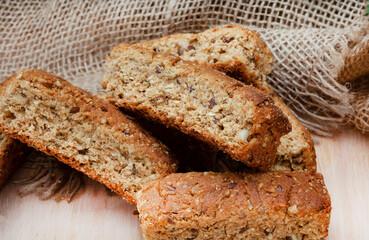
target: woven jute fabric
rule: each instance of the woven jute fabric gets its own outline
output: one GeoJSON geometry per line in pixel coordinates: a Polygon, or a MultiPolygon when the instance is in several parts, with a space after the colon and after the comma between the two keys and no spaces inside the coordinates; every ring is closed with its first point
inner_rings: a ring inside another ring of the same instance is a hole
{"type": "Polygon", "coordinates": [[[362,76],[369,73],[369,29],[368,16],[364,16],[367,3],[363,0],[346,1],[300,0],[277,1],[273,0],[252,0],[248,1],[230,0],[172,0],[92,1],[88,0],[70,1],[0,1],[0,80],[3,81],[18,69],[35,68],[52,72],[93,93],[103,93],[100,83],[104,71],[103,66],[105,58],[113,46],[123,42],[132,43],[148,40],[176,33],[197,33],[216,26],[231,24],[243,25],[259,33],[274,53],[274,69],[267,79],[274,89],[297,116],[310,130],[323,135],[329,135],[345,124],[352,124],[364,132],[369,132],[369,95],[368,82],[362,76]]]}
{"type": "MultiPolygon", "coordinates": [[[[124,42],[133,43],[181,32],[192,32],[196,33],[215,26],[230,24],[238,24],[246,26],[258,32],[272,50],[275,58],[274,70],[268,79],[276,91],[299,118],[309,129],[321,134],[328,134],[339,127],[349,119],[355,118],[355,111],[351,101],[357,95],[350,93],[348,86],[341,84],[355,79],[369,72],[369,30],[368,18],[363,16],[366,4],[365,0],[351,1],[288,1],[260,0],[249,1],[227,0],[208,1],[202,0],[160,0],[148,1],[1,1],[0,6],[0,79],[3,80],[19,69],[28,68],[37,68],[55,73],[67,79],[73,83],[94,93],[101,92],[100,82],[103,71],[104,59],[114,45],[124,42]]],[[[356,121],[356,125],[361,129],[369,130],[356,121]]]]}
{"type": "Polygon", "coordinates": [[[369,76],[366,76],[352,83],[352,89],[351,91],[354,96],[351,101],[351,104],[354,110],[354,114],[350,115],[348,118],[348,122],[364,133],[365,133],[369,132],[369,76]]]}

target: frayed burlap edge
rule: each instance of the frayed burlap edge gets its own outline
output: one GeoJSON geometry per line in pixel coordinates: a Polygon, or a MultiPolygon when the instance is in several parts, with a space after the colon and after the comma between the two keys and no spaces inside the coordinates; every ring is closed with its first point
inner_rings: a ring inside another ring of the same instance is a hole
{"type": "Polygon", "coordinates": [[[347,123],[352,125],[363,133],[369,133],[369,75],[362,77],[356,81],[352,83],[352,88],[351,93],[353,97],[351,104],[354,110],[354,113],[348,116],[346,120],[347,123]]]}
{"type": "Polygon", "coordinates": [[[46,155],[39,152],[33,151],[27,158],[26,162],[22,166],[23,173],[18,178],[13,180],[11,184],[20,186],[18,194],[21,197],[31,194],[35,194],[42,200],[53,199],[57,201],[65,200],[69,203],[84,185],[83,174],[58,161],[54,158],[46,155]]]}
{"type": "MultiPolygon", "coordinates": [[[[359,82],[364,80],[359,77],[369,73],[369,25],[368,18],[363,15],[357,19],[348,27],[340,32],[335,29],[316,30],[313,34],[317,36],[314,38],[319,40],[319,36],[324,36],[327,40],[328,44],[323,47],[318,55],[312,63],[311,71],[307,74],[302,73],[289,72],[282,55],[284,46],[279,46],[279,51],[274,52],[276,60],[276,70],[268,77],[271,84],[280,95],[302,123],[311,131],[324,136],[331,136],[333,131],[340,128],[348,123],[353,123],[356,128],[362,131],[368,131],[368,122],[364,115],[369,111],[364,100],[366,98],[365,91],[350,91],[352,85],[347,82],[359,82]],[[294,83],[283,82],[283,78],[294,80],[294,75],[298,77],[297,81],[291,81],[294,83]],[[285,87],[291,88],[286,92],[285,87]],[[292,95],[287,92],[296,93],[292,95]],[[283,85],[282,89],[278,84],[283,85]],[[350,121],[346,121],[349,117],[350,121]]],[[[296,37],[304,37],[304,30],[296,30],[296,37]]],[[[295,56],[291,56],[290,65],[299,65],[293,62],[295,56]]],[[[269,40],[263,30],[260,35],[265,36],[267,44],[269,40]]],[[[281,35],[283,35],[283,31],[279,30],[281,35]]],[[[310,59],[307,54],[305,59],[310,59]]],[[[290,31],[285,35],[291,35],[290,31]]],[[[305,64],[311,64],[308,60],[305,64]]],[[[307,41],[305,48],[309,45],[307,41]]]]}

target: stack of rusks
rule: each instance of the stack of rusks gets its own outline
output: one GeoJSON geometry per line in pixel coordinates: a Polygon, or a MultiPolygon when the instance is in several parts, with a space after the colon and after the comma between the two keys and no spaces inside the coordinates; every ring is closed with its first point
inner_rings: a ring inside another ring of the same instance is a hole
{"type": "Polygon", "coordinates": [[[121,44],[113,48],[105,63],[105,74],[101,82],[106,94],[93,95],[50,73],[38,70],[21,70],[2,83],[0,103],[1,155],[1,183],[10,174],[26,151],[25,144],[54,157],[100,182],[137,207],[142,231],[145,239],[274,239],[300,240],[321,239],[328,235],[331,208],[330,199],[321,174],[316,172],[316,155],[310,134],[299,122],[267,83],[266,76],[271,72],[273,60],[271,51],[256,33],[240,26],[228,26],[211,29],[198,34],[178,34],[135,44],[121,44]],[[213,169],[222,160],[223,171],[217,171],[213,169]]]}

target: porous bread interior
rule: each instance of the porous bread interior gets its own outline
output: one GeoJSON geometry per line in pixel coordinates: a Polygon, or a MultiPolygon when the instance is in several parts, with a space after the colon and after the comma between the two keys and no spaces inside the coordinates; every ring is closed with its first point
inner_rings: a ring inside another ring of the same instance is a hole
{"type": "Polygon", "coordinates": [[[139,106],[143,104],[152,106],[160,113],[168,115],[168,118],[174,118],[185,119],[181,124],[197,123],[192,126],[200,131],[206,129],[224,141],[234,144],[242,142],[239,132],[244,129],[248,131],[252,131],[253,123],[252,111],[254,107],[251,102],[247,102],[246,107],[242,101],[238,101],[229,97],[227,93],[217,88],[206,82],[200,82],[198,78],[191,78],[197,73],[188,73],[189,77],[191,81],[178,80],[177,72],[183,72],[175,66],[171,66],[171,69],[164,69],[160,61],[149,62],[144,59],[125,59],[124,64],[120,64],[120,59],[112,61],[110,65],[112,70],[109,73],[109,77],[104,79],[107,83],[107,92],[112,92],[116,98],[125,100],[139,106]],[[211,99],[214,98],[215,105],[211,108],[209,108],[211,99]],[[245,114],[245,110],[250,107],[250,114],[245,114]],[[156,68],[161,68],[161,73],[155,72],[156,68]]]}
{"type": "MultiPolygon", "coordinates": [[[[106,66],[107,72],[104,77],[103,86],[106,90],[109,99],[122,107],[145,113],[149,111],[154,112],[150,115],[163,115],[167,124],[176,126],[187,133],[196,135],[206,141],[210,139],[211,143],[230,154],[237,160],[247,162],[253,153],[244,150],[246,145],[265,149],[259,151],[258,161],[261,155],[267,156],[269,165],[275,153],[280,136],[284,134],[282,129],[280,119],[272,114],[281,114],[270,110],[276,108],[268,103],[268,99],[256,106],[254,102],[247,100],[240,92],[248,90],[246,86],[227,77],[232,83],[213,80],[211,78],[226,78],[225,74],[206,68],[198,68],[190,62],[183,62],[179,58],[163,55],[152,56],[153,52],[138,48],[127,46],[120,56],[114,59],[114,54],[107,59],[106,66]],[[241,159],[234,153],[241,150],[248,154],[247,159],[241,159]],[[278,124],[266,124],[267,119],[278,124]],[[259,130],[259,134],[253,133],[259,130]]],[[[256,90],[249,90],[255,94],[263,95],[256,90]]]]}
{"type": "Polygon", "coordinates": [[[314,146],[314,144],[308,131],[296,118],[293,114],[283,102],[281,98],[277,96],[273,96],[273,101],[277,107],[279,107],[283,113],[287,116],[291,124],[292,130],[287,134],[281,137],[280,141],[281,141],[280,145],[278,146],[275,164],[270,168],[276,170],[289,170],[300,171],[305,170],[312,171],[316,171],[317,167],[316,156],[314,146]]]}
{"type": "MultiPolygon", "coordinates": [[[[275,170],[307,170],[316,171],[316,157],[313,143],[310,134],[307,130],[296,118],[293,114],[278,96],[274,92],[266,80],[265,76],[271,72],[272,68],[273,58],[270,50],[258,35],[258,34],[244,27],[238,26],[227,26],[207,30],[198,34],[176,34],[150,41],[137,43],[135,45],[159,52],[164,53],[169,53],[180,57],[183,59],[206,65],[223,72],[236,79],[256,87],[261,90],[272,98],[275,105],[281,109],[284,114],[288,117],[292,127],[292,131],[281,137],[276,156],[276,162],[271,168],[275,170]]],[[[119,48],[115,48],[115,54],[119,55],[119,48]]]]}
{"type": "MultiPolygon", "coordinates": [[[[1,125],[16,135],[26,136],[35,145],[42,145],[51,152],[56,152],[58,160],[72,159],[77,168],[86,169],[85,173],[93,178],[101,178],[102,182],[108,185],[116,187],[124,192],[131,198],[141,188],[144,183],[162,177],[160,162],[156,163],[151,161],[141,154],[135,151],[135,143],[128,137],[123,132],[117,131],[107,123],[98,123],[83,115],[69,113],[74,104],[67,100],[63,101],[59,101],[49,95],[43,93],[44,87],[40,84],[32,84],[26,81],[14,82],[13,89],[7,89],[7,95],[3,99],[0,106],[1,125]]],[[[62,95],[66,93],[54,93],[62,95]]]]}
{"type": "Polygon", "coordinates": [[[258,34],[246,28],[239,26],[227,26],[207,30],[207,31],[197,34],[179,34],[173,35],[156,40],[146,42],[138,43],[138,45],[159,52],[171,53],[187,60],[202,64],[205,63],[209,66],[224,72],[233,77],[242,76],[248,76],[246,84],[252,84],[261,89],[267,89],[267,84],[266,79],[262,76],[269,74],[272,70],[273,58],[270,50],[259,36],[258,34]]]}

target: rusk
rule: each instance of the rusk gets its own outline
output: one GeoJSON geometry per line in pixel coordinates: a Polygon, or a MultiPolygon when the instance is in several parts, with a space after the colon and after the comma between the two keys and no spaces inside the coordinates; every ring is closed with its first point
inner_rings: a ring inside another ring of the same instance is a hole
{"type": "Polygon", "coordinates": [[[192,61],[198,64],[203,64],[223,72],[230,76],[248,84],[252,85],[266,93],[288,118],[292,127],[292,131],[281,138],[281,143],[278,148],[276,161],[272,168],[275,169],[305,170],[316,171],[316,156],[313,142],[309,132],[296,118],[289,108],[284,104],[281,98],[277,96],[267,82],[265,76],[270,73],[272,69],[273,59],[272,53],[258,34],[242,26],[227,26],[210,29],[198,34],[177,34],[168,36],[150,41],[134,44],[157,52],[168,53],[181,57],[182,59],[192,61]]]}
{"type": "Polygon", "coordinates": [[[106,73],[103,80],[102,85],[106,92],[107,99],[120,107],[143,114],[147,117],[163,123],[168,126],[176,128],[185,133],[193,136],[218,148],[231,155],[233,159],[243,162],[250,167],[256,168],[260,170],[268,170],[274,162],[276,152],[280,137],[290,131],[290,125],[287,119],[278,108],[271,103],[270,99],[260,91],[254,88],[229,77],[222,73],[207,67],[197,65],[193,63],[171,55],[158,53],[132,45],[121,45],[112,50],[106,61],[106,73]]]}
{"type": "Polygon", "coordinates": [[[149,183],[138,194],[138,202],[137,207],[143,233],[146,240],[166,239],[227,239],[231,240],[242,239],[312,240],[321,239],[328,235],[331,206],[330,199],[321,174],[308,172],[273,171],[266,173],[245,173],[241,174],[227,173],[180,173],[172,174],[160,180],[149,183]]]}
{"type": "Polygon", "coordinates": [[[161,178],[176,170],[176,165],[164,145],[150,136],[115,107],[106,101],[72,85],[66,81],[52,74],[37,70],[23,70],[18,72],[1,85],[0,114],[0,128],[4,133],[25,143],[40,151],[52,156],[82,172],[91,178],[97,180],[125,198],[128,202],[135,203],[135,195],[145,183],[161,178]]]}

